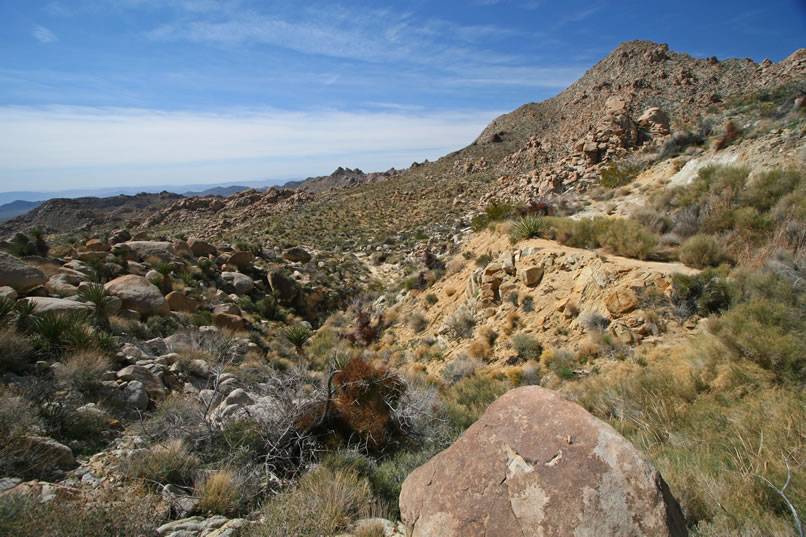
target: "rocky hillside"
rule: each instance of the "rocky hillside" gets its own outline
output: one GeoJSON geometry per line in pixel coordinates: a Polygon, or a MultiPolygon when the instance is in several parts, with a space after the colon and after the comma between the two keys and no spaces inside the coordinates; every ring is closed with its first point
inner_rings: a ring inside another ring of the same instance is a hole
{"type": "Polygon", "coordinates": [[[400,174],[402,172],[393,168],[384,172],[365,173],[358,168],[354,169],[338,167],[334,172],[327,176],[310,177],[301,182],[293,184],[290,188],[294,188],[302,191],[311,193],[324,192],[366,184],[374,183],[386,180],[400,174]]]}
{"type": "Polygon", "coordinates": [[[166,192],[157,194],[142,193],[132,196],[125,195],[103,198],[88,197],[78,198],[57,198],[46,201],[30,212],[0,224],[0,235],[10,235],[16,232],[23,232],[38,227],[49,233],[62,233],[68,229],[74,232],[82,232],[107,227],[137,227],[154,211],[159,210],[181,199],[182,196],[166,192]]]}
{"type": "MultiPolygon", "coordinates": [[[[163,200],[165,205],[139,208],[124,227],[121,206],[77,232],[17,234],[0,254],[0,446],[0,534],[32,536],[60,530],[62,535],[193,537],[512,535],[798,536],[806,503],[806,57],[802,50],[779,63],[690,58],[648,41],[624,43],[559,96],[497,118],[470,147],[374,181],[358,170],[343,169],[306,189],[247,190],[229,196],[163,200]]],[[[30,224],[57,221],[62,200],[37,216],[30,224]]],[[[60,209],[78,227],[83,214],[60,209]]]]}

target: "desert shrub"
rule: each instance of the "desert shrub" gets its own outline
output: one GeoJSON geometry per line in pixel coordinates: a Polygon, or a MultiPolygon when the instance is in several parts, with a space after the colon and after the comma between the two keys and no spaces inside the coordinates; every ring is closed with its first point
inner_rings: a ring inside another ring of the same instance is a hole
{"type": "Polygon", "coordinates": [[[766,369],[773,371],[781,381],[803,381],[806,377],[806,320],[803,313],[792,309],[783,304],[757,297],[749,302],[737,305],[720,317],[710,320],[709,330],[740,357],[751,360],[766,369]]]}
{"type": "Polygon", "coordinates": [[[747,186],[741,195],[742,202],[761,211],[769,211],[778,203],[781,198],[794,191],[803,183],[803,176],[800,171],[793,169],[788,170],[777,169],[761,174],[747,186]]]}
{"type": "Polygon", "coordinates": [[[728,281],[724,273],[713,269],[707,269],[698,274],[694,275],[673,274],[673,299],[679,316],[686,317],[697,314],[702,316],[706,316],[726,309],[731,303],[728,281]]]}
{"type": "Polygon", "coordinates": [[[265,319],[283,322],[285,321],[286,315],[284,310],[273,296],[267,296],[255,302],[255,308],[258,315],[265,319]]]}
{"type": "Polygon", "coordinates": [[[145,321],[145,325],[151,337],[167,337],[177,332],[182,326],[175,316],[164,316],[156,315],[150,317],[145,321]]]}
{"type": "Polygon", "coordinates": [[[615,162],[601,169],[600,176],[600,184],[606,188],[617,188],[629,184],[641,171],[641,167],[637,165],[625,163],[617,164],[615,162]]]}
{"type": "Polygon", "coordinates": [[[661,234],[665,233],[671,230],[672,226],[671,218],[662,214],[656,210],[648,207],[642,207],[633,211],[630,216],[631,219],[639,223],[649,230],[654,233],[661,234]]]}
{"type": "Polygon", "coordinates": [[[484,363],[479,358],[470,358],[462,356],[455,359],[445,366],[440,373],[443,379],[449,384],[454,384],[475,374],[476,371],[484,367],[484,363]]]}
{"type": "Polygon", "coordinates": [[[430,293],[425,296],[425,301],[428,306],[433,305],[437,303],[438,302],[438,298],[435,293],[430,293]]]}
{"type": "Polygon", "coordinates": [[[511,242],[515,243],[521,240],[532,238],[545,237],[548,230],[550,221],[544,217],[532,214],[521,217],[515,221],[513,225],[510,237],[511,242]]]}
{"type": "Polygon", "coordinates": [[[455,312],[446,319],[444,324],[448,337],[455,340],[465,339],[471,337],[476,323],[475,319],[470,311],[466,308],[462,307],[455,312]]]}
{"type": "Polygon", "coordinates": [[[522,298],[521,303],[521,309],[525,312],[529,312],[534,311],[534,299],[531,295],[527,295],[522,298]]]}
{"type": "Polygon", "coordinates": [[[424,330],[428,325],[428,321],[424,313],[420,311],[413,311],[406,321],[408,325],[414,332],[418,333],[424,330]]]}
{"type": "Polygon", "coordinates": [[[474,232],[478,232],[482,231],[487,228],[489,223],[489,219],[487,215],[483,213],[475,215],[471,220],[470,227],[474,232]]]}
{"type": "Polygon", "coordinates": [[[105,495],[104,502],[88,502],[85,498],[60,495],[45,504],[34,494],[10,494],[0,497],[0,534],[19,537],[39,537],[43,535],[54,537],[151,537],[157,535],[156,529],[168,520],[169,512],[160,496],[137,486],[126,486],[122,489],[112,488],[105,495]]]}
{"type": "Polygon", "coordinates": [[[124,472],[131,477],[143,479],[150,483],[171,484],[182,486],[188,486],[193,484],[195,474],[199,468],[200,462],[199,458],[191,453],[181,439],[171,439],[162,444],[156,444],[148,450],[137,452],[124,462],[124,472]]]}
{"type": "Polygon", "coordinates": [[[468,348],[468,352],[470,356],[476,359],[487,359],[490,355],[491,350],[491,345],[488,339],[483,337],[474,341],[470,344],[468,348]]]}
{"type": "Polygon", "coordinates": [[[651,255],[659,241],[659,237],[638,222],[619,218],[599,217],[574,220],[565,218],[545,217],[552,233],[560,243],[568,246],[582,248],[606,248],[616,255],[645,259],[651,255]]]}
{"type": "Polygon", "coordinates": [[[289,491],[270,499],[264,506],[263,513],[264,523],[251,526],[245,533],[247,537],[284,537],[291,535],[302,537],[316,537],[322,535],[333,535],[346,529],[355,520],[371,515],[372,492],[366,479],[349,470],[335,470],[325,467],[318,467],[302,476],[296,486],[289,491]]]}
{"type": "Polygon", "coordinates": [[[720,151],[741,137],[743,133],[742,130],[734,121],[730,120],[726,123],[723,135],[714,144],[715,151],[720,151]]]}
{"type": "Polygon", "coordinates": [[[67,387],[89,398],[97,397],[101,384],[102,376],[111,366],[111,360],[104,354],[98,351],[91,350],[75,351],[63,359],[56,370],[55,375],[58,381],[67,387]]]}
{"type": "Polygon", "coordinates": [[[399,451],[390,457],[371,467],[368,477],[374,495],[392,509],[392,518],[399,516],[398,504],[402,483],[411,472],[431,459],[439,450],[438,446],[426,444],[422,448],[415,451],[399,451]]]}
{"type": "Polygon", "coordinates": [[[542,352],[542,348],[539,342],[533,337],[523,333],[514,335],[511,340],[513,348],[517,352],[520,359],[525,360],[538,360],[542,352]]]}
{"type": "Polygon", "coordinates": [[[489,222],[502,221],[511,215],[513,210],[512,204],[505,202],[500,202],[497,200],[491,200],[485,208],[485,213],[489,222]]]}
{"type": "Polygon", "coordinates": [[[382,521],[375,519],[370,519],[359,522],[352,532],[353,537],[382,537],[386,536],[384,523],[382,521]]]}
{"type": "Polygon", "coordinates": [[[314,363],[320,370],[326,367],[331,356],[331,352],[336,348],[339,342],[336,332],[326,326],[321,328],[310,338],[309,351],[309,355],[314,363]]]}
{"type": "Polygon", "coordinates": [[[602,332],[607,329],[611,321],[607,318],[596,312],[588,312],[579,316],[578,321],[586,330],[593,332],[602,332]]]}
{"type": "Polygon", "coordinates": [[[443,403],[441,411],[458,431],[463,431],[479,419],[489,405],[510,388],[509,383],[504,380],[477,375],[473,375],[464,379],[449,387],[444,391],[442,399],[443,403]]]}
{"type": "Polygon", "coordinates": [[[17,374],[22,374],[31,364],[35,358],[35,350],[33,346],[26,336],[11,328],[0,328],[0,375],[9,372],[17,374]]]}
{"type": "Polygon", "coordinates": [[[646,259],[652,254],[659,241],[659,237],[637,222],[621,219],[608,219],[603,229],[598,236],[598,240],[602,246],[616,254],[641,259],[646,259]]]}
{"type": "Polygon", "coordinates": [[[717,238],[711,235],[701,233],[693,236],[686,240],[678,249],[678,254],[680,261],[689,266],[700,268],[704,268],[710,266],[717,266],[727,260],[727,255],[717,238]]]}
{"type": "Polygon", "coordinates": [[[705,141],[705,135],[693,132],[676,132],[670,139],[665,142],[660,151],[658,159],[661,160],[674,157],[680,154],[687,148],[691,146],[701,146],[705,141]]]}
{"type": "Polygon", "coordinates": [[[559,377],[566,380],[575,378],[576,374],[574,370],[576,363],[574,353],[562,350],[547,349],[542,352],[540,359],[540,365],[551,370],[559,377]]]}
{"type": "Polygon", "coordinates": [[[384,368],[374,366],[359,356],[353,356],[333,375],[333,385],[336,391],[331,404],[330,432],[341,436],[346,440],[355,435],[367,444],[370,449],[377,451],[383,451],[397,444],[404,432],[395,418],[395,411],[406,389],[406,384],[395,374],[384,368]]]}
{"type": "Polygon", "coordinates": [[[299,325],[294,325],[287,328],[283,331],[283,338],[296,349],[297,353],[300,353],[305,344],[311,338],[311,332],[305,325],[297,324],[299,325]]]}

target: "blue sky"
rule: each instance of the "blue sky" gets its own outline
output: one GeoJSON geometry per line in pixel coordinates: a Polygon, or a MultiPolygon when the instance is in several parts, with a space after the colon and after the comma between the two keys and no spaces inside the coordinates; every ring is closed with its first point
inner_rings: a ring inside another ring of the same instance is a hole
{"type": "Polygon", "coordinates": [[[806,43],[806,2],[799,0],[679,2],[507,0],[360,2],[304,2],[233,0],[62,0],[49,2],[6,0],[0,4],[0,190],[41,190],[98,186],[273,181],[328,173],[340,165],[373,171],[438,157],[470,143],[490,120],[525,103],[552,97],[624,40],[643,39],[669,43],[671,49],[693,55],[781,60],[806,43]]]}

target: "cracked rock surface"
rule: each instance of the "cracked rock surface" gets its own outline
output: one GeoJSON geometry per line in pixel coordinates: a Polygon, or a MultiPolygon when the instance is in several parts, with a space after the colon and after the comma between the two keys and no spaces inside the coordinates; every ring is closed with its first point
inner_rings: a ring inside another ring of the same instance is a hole
{"type": "Polygon", "coordinates": [[[410,537],[437,535],[446,537],[499,536],[687,536],[682,513],[658,471],[647,458],[611,427],[555,392],[536,386],[527,386],[507,393],[490,406],[482,418],[462,435],[456,443],[413,472],[404,482],[400,499],[401,516],[410,537]]]}

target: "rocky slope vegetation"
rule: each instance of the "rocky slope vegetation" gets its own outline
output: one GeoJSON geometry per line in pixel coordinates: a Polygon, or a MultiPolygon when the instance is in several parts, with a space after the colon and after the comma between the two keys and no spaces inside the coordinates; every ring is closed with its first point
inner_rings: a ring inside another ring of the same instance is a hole
{"type": "MultiPolygon", "coordinates": [[[[806,315],[806,56],[802,50],[780,63],[690,58],[648,41],[624,43],[561,95],[497,118],[469,148],[367,184],[324,190],[248,190],[229,196],[173,199],[119,225],[122,207],[76,234],[10,227],[0,267],[0,436],[0,534],[199,537],[462,535],[797,535],[806,506],[806,315]]],[[[25,221],[43,226],[65,215],[78,227],[82,215],[56,204],[25,221]]],[[[345,185],[364,173],[341,169],[345,185]]]]}

